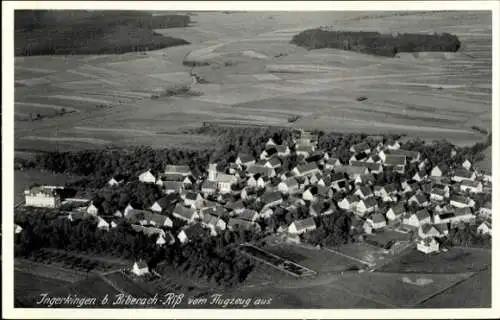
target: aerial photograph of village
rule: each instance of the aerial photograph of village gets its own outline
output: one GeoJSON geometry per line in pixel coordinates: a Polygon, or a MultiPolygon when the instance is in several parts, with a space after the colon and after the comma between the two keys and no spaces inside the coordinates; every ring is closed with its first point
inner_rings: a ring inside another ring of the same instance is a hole
{"type": "Polygon", "coordinates": [[[20,308],[294,309],[490,308],[492,304],[492,11],[201,11],[15,10],[14,15],[14,275],[14,307],[20,308]]]}

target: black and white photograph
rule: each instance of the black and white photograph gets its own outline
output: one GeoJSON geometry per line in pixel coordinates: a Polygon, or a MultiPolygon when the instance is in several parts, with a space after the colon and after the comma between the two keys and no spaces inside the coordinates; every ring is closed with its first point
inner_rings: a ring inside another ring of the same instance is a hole
{"type": "Polygon", "coordinates": [[[364,317],[376,317],[377,310],[406,309],[428,312],[446,309],[475,309],[474,317],[494,308],[492,266],[494,177],[492,165],[498,146],[498,78],[494,79],[494,44],[498,45],[498,1],[464,1],[455,9],[441,6],[439,1],[405,7],[404,2],[317,3],[310,9],[306,2],[259,2],[203,4],[172,2],[106,2],[102,5],[64,2],[36,6],[14,1],[9,5],[11,26],[2,32],[13,40],[2,54],[10,57],[11,78],[1,81],[11,94],[2,103],[3,279],[11,282],[7,306],[11,312],[41,310],[46,316],[54,309],[66,309],[65,319],[85,310],[110,309],[109,317],[142,317],[154,311],[165,319],[176,310],[191,310],[189,314],[208,318],[213,310],[252,318],[252,311],[289,312],[290,317],[313,315],[315,310],[370,310],[364,317]]]}

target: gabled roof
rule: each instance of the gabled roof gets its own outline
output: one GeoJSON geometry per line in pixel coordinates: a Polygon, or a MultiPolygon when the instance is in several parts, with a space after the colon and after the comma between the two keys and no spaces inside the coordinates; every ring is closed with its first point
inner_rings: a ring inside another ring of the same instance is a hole
{"type": "Polygon", "coordinates": [[[226,215],[227,211],[223,206],[218,205],[216,206],[211,208],[203,211],[204,213],[204,215],[212,215],[220,217],[226,215]]]}
{"type": "Polygon", "coordinates": [[[191,208],[188,208],[178,203],[174,209],[173,213],[178,215],[188,220],[192,219],[193,216],[196,212],[196,210],[191,208]]]}
{"type": "Polygon", "coordinates": [[[404,165],[406,164],[406,160],[405,156],[399,155],[387,154],[389,155],[386,155],[384,163],[387,165],[393,166],[404,165]]]}
{"type": "Polygon", "coordinates": [[[318,166],[314,163],[311,162],[306,164],[297,166],[296,169],[297,169],[299,173],[303,173],[308,172],[315,170],[318,170],[318,166]]]}
{"type": "Polygon", "coordinates": [[[376,206],[377,204],[377,202],[374,197],[371,197],[363,200],[361,200],[364,204],[366,208],[370,208],[376,206]]]}
{"type": "Polygon", "coordinates": [[[398,149],[394,150],[387,150],[387,153],[391,155],[398,155],[403,156],[407,158],[417,158],[419,154],[419,152],[415,151],[401,149],[398,149]]]}
{"type": "Polygon", "coordinates": [[[189,225],[188,227],[183,229],[184,233],[185,233],[189,240],[194,240],[208,237],[209,235],[209,231],[201,226],[201,224],[197,223],[195,224],[189,225]]]}
{"type": "Polygon", "coordinates": [[[473,172],[471,171],[469,171],[463,168],[459,168],[455,170],[454,176],[458,177],[467,178],[471,178],[473,174],[473,172]]]}
{"type": "Polygon", "coordinates": [[[276,157],[273,157],[268,160],[269,164],[274,167],[275,166],[280,166],[282,164],[280,159],[276,157]]]}
{"type": "Polygon", "coordinates": [[[244,220],[248,221],[252,221],[258,218],[258,214],[256,211],[248,209],[244,209],[238,216],[238,218],[244,220]]]}
{"type": "Polygon", "coordinates": [[[276,145],[275,148],[278,153],[285,153],[287,150],[288,146],[284,145],[276,145]]]}
{"type": "Polygon", "coordinates": [[[354,195],[350,195],[345,198],[343,199],[345,199],[350,203],[359,202],[360,200],[360,198],[358,196],[354,195]]]}
{"type": "Polygon", "coordinates": [[[198,193],[192,192],[187,192],[185,196],[186,199],[191,200],[197,200],[199,195],[198,193]]]}
{"type": "Polygon", "coordinates": [[[353,157],[354,161],[359,161],[365,159],[369,158],[368,157],[368,156],[369,155],[364,152],[360,152],[358,153],[357,153],[351,157],[352,159],[353,157]]]}
{"type": "Polygon", "coordinates": [[[445,191],[441,189],[434,188],[431,190],[431,194],[439,195],[440,196],[444,197],[446,193],[445,191]]]}
{"type": "Polygon", "coordinates": [[[316,225],[313,218],[311,217],[307,217],[309,218],[298,220],[296,220],[292,222],[297,230],[303,230],[307,228],[315,228],[316,226],[316,225]]]}
{"type": "Polygon", "coordinates": [[[251,229],[257,226],[256,225],[256,224],[249,221],[238,218],[230,218],[228,221],[228,227],[233,228],[234,228],[237,226],[244,229],[251,229]]]}
{"type": "Polygon", "coordinates": [[[373,193],[371,189],[370,188],[366,186],[363,186],[359,188],[359,192],[360,191],[362,195],[367,196],[373,193]]]}
{"type": "Polygon", "coordinates": [[[164,209],[170,206],[178,200],[174,197],[170,196],[167,195],[157,200],[156,202],[160,207],[164,209]]]}
{"type": "Polygon", "coordinates": [[[330,157],[325,163],[329,164],[334,165],[338,162],[340,163],[340,160],[336,157],[330,157]]]}
{"type": "Polygon", "coordinates": [[[475,188],[479,186],[480,182],[476,181],[465,180],[461,182],[461,185],[471,187],[475,187],[475,188]]]}
{"type": "Polygon", "coordinates": [[[455,211],[455,216],[471,215],[472,213],[471,208],[469,207],[465,207],[461,208],[457,208],[455,211]]]}
{"type": "Polygon", "coordinates": [[[277,191],[273,192],[267,192],[263,194],[260,198],[263,203],[266,204],[274,202],[282,199],[282,197],[281,192],[277,191]]]}
{"type": "Polygon", "coordinates": [[[411,198],[415,197],[415,198],[420,204],[424,203],[428,201],[425,195],[421,193],[418,193],[416,194],[411,198]]]}
{"type": "Polygon", "coordinates": [[[183,188],[184,187],[182,182],[174,181],[164,181],[162,185],[166,190],[178,190],[183,188]]]}
{"type": "Polygon", "coordinates": [[[433,230],[438,231],[436,232],[440,233],[440,231],[432,225],[430,224],[423,224],[425,225],[421,226],[421,229],[424,234],[428,234],[433,230]]]}
{"type": "Polygon", "coordinates": [[[272,174],[273,170],[272,168],[269,168],[262,165],[253,165],[247,169],[247,172],[251,174],[255,174],[259,173],[266,176],[270,176],[272,174]]]}
{"type": "Polygon", "coordinates": [[[202,189],[217,189],[217,183],[218,182],[214,181],[205,180],[202,184],[202,189]]]}
{"type": "Polygon", "coordinates": [[[378,213],[376,213],[371,216],[371,220],[375,223],[386,222],[385,218],[382,214],[378,213]]]}
{"type": "Polygon", "coordinates": [[[397,215],[405,213],[406,210],[405,209],[404,205],[401,203],[399,203],[391,207],[392,211],[397,215]]]}
{"type": "Polygon", "coordinates": [[[185,165],[166,165],[165,168],[164,172],[167,173],[189,173],[190,171],[190,170],[189,166],[185,165]]]}
{"type": "Polygon", "coordinates": [[[178,182],[184,180],[184,175],[176,173],[167,174],[161,173],[163,174],[159,174],[158,178],[164,181],[176,181],[178,182]]]}
{"type": "Polygon", "coordinates": [[[238,154],[238,157],[242,163],[246,163],[250,162],[255,161],[255,158],[252,156],[248,154],[247,154],[242,153],[238,154]]]}
{"type": "Polygon", "coordinates": [[[351,146],[352,149],[356,151],[354,152],[360,152],[364,150],[370,149],[370,147],[367,142],[362,142],[351,146]]]}
{"type": "Polygon", "coordinates": [[[346,179],[345,176],[343,172],[336,172],[331,175],[331,181],[333,182],[341,180],[345,180],[346,179]]]}
{"type": "Polygon", "coordinates": [[[418,210],[415,214],[418,220],[421,221],[427,218],[430,218],[430,216],[429,212],[425,209],[420,209],[422,210],[418,210]]]}
{"type": "Polygon", "coordinates": [[[453,195],[450,199],[450,201],[454,201],[459,203],[468,204],[469,202],[469,201],[466,196],[460,195],[453,195]]]}
{"type": "Polygon", "coordinates": [[[366,172],[367,168],[363,166],[358,166],[345,165],[335,168],[335,172],[344,172],[348,174],[362,174],[366,172]]]}
{"type": "Polygon", "coordinates": [[[284,181],[284,182],[287,186],[288,187],[293,187],[298,186],[298,183],[296,179],[292,177],[284,181]]]}

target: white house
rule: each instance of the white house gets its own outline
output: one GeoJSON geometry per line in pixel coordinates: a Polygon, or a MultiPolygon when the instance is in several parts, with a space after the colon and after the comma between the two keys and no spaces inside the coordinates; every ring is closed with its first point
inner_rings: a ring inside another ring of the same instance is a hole
{"type": "Polygon", "coordinates": [[[293,221],[288,228],[288,232],[292,234],[302,234],[306,232],[311,231],[316,229],[316,225],[313,218],[311,217],[305,219],[293,221]]]}
{"type": "Polygon", "coordinates": [[[414,204],[420,207],[424,207],[430,204],[426,197],[423,193],[417,193],[410,198],[408,202],[411,204],[414,204]]]}
{"type": "Polygon", "coordinates": [[[278,186],[278,190],[283,193],[285,194],[290,193],[294,193],[298,191],[299,189],[299,185],[296,179],[293,177],[279,183],[278,186]]]}
{"type": "Polygon", "coordinates": [[[466,170],[470,170],[472,166],[472,163],[468,160],[467,159],[462,163],[462,167],[466,169],[466,170]]]}
{"type": "Polygon", "coordinates": [[[296,176],[310,176],[316,173],[320,173],[321,172],[317,165],[314,163],[309,163],[295,167],[292,171],[292,173],[296,176]]]}
{"type": "Polygon", "coordinates": [[[61,198],[56,192],[57,187],[38,186],[24,191],[25,199],[25,205],[28,206],[36,207],[55,208],[60,206],[61,202],[61,198]]]}
{"type": "Polygon", "coordinates": [[[387,212],[386,211],[386,216],[389,221],[393,221],[398,219],[406,213],[406,211],[403,204],[401,203],[398,204],[393,206],[389,208],[387,212]]]}
{"type": "Polygon", "coordinates": [[[190,168],[186,165],[166,165],[164,171],[165,174],[176,174],[184,176],[192,175],[190,168]]]}
{"type": "Polygon", "coordinates": [[[368,213],[373,212],[378,208],[378,205],[376,200],[372,196],[372,198],[363,199],[357,204],[356,208],[356,212],[357,214],[362,216],[368,213]]]}
{"type": "Polygon", "coordinates": [[[374,194],[370,187],[364,186],[360,187],[354,192],[354,195],[356,195],[362,199],[366,199],[373,196],[374,194]]]}
{"type": "Polygon", "coordinates": [[[473,203],[466,197],[462,195],[455,195],[450,198],[450,205],[457,208],[461,208],[473,206],[473,203]]]}
{"type": "Polygon", "coordinates": [[[250,155],[246,154],[242,154],[240,153],[237,157],[235,161],[236,164],[244,166],[249,166],[255,164],[255,158],[250,155]]]}
{"type": "Polygon", "coordinates": [[[418,250],[426,254],[428,254],[439,251],[439,243],[433,238],[427,238],[425,239],[421,239],[421,240],[417,242],[417,250],[418,250]]]}
{"type": "Polygon", "coordinates": [[[329,158],[325,163],[324,165],[326,169],[330,170],[335,168],[338,167],[342,166],[342,164],[338,158],[329,158]]]}
{"type": "Polygon", "coordinates": [[[477,229],[477,232],[480,234],[487,235],[491,236],[492,234],[492,226],[490,222],[486,221],[485,221],[479,225],[477,229]]]}
{"type": "Polygon", "coordinates": [[[430,195],[430,199],[436,201],[443,201],[446,195],[446,193],[445,191],[441,189],[433,188],[431,191],[430,195]]]}
{"type": "Polygon", "coordinates": [[[121,179],[113,177],[107,182],[108,186],[113,187],[114,187],[118,186],[124,182],[124,179],[121,179]]]}
{"type": "Polygon", "coordinates": [[[190,208],[184,207],[183,205],[179,204],[177,204],[173,212],[173,216],[179,219],[186,221],[186,222],[191,223],[200,217],[199,216],[194,208],[190,208]]]}
{"type": "Polygon", "coordinates": [[[99,212],[98,208],[91,202],[89,206],[87,207],[86,212],[91,215],[97,216],[99,212]]]}
{"type": "Polygon", "coordinates": [[[439,237],[442,235],[441,234],[437,228],[430,224],[424,224],[419,227],[418,232],[419,237],[423,239],[435,237],[439,237]]]}
{"type": "Polygon", "coordinates": [[[147,170],[139,175],[138,180],[145,183],[156,183],[156,177],[152,174],[150,170],[147,170]]]}
{"type": "Polygon", "coordinates": [[[269,138],[267,142],[266,143],[266,147],[271,146],[275,146],[278,144],[273,140],[275,139],[269,138]]]}
{"type": "Polygon", "coordinates": [[[397,140],[393,142],[388,144],[387,147],[387,149],[392,150],[396,150],[400,149],[401,145],[399,141],[397,141],[397,140]]]}
{"type": "Polygon", "coordinates": [[[149,268],[146,262],[141,260],[142,261],[136,262],[135,262],[131,270],[131,272],[135,274],[137,276],[142,276],[149,273],[149,268]]]}
{"type": "Polygon", "coordinates": [[[467,180],[474,181],[476,178],[476,173],[471,171],[466,170],[462,168],[455,170],[455,172],[453,176],[452,175],[452,180],[456,182],[461,182],[465,180],[467,180]]]}
{"type": "Polygon", "coordinates": [[[425,172],[418,172],[411,178],[414,180],[420,182],[424,180],[427,176],[425,172]]]}
{"type": "Polygon", "coordinates": [[[426,209],[421,209],[423,210],[420,210],[415,213],[403,217],[403,223],[409,226],[417,227],[417,228],[422,225],[427,223],[431,223],[431,217],[429,213],[426,209]]]}
{"type": "Polygon", "coordinates": [[[483,192],[483,185],[481,182],[477,181],[463,180],[460,185],[460,190],[464,192],[476,193],[480,193],[483,192]]]}
{"type": "Polygon", "coordinates": [[[352,210],[356,208],[360,200],[360,198],[354,195],[351,195],[346,197],[340,201],[338,203],[339,208],[346,210],[352,210]]]}
{"type": "Polygon", "coordinates": [[[385,218],[382,214],[378,213],[376,213],[371,216],[372,217],[367,218],[367,220],[366,221],[371,225],[372,229],[376,230],[384,228],[386,226],[386,222],[385,218]]]}

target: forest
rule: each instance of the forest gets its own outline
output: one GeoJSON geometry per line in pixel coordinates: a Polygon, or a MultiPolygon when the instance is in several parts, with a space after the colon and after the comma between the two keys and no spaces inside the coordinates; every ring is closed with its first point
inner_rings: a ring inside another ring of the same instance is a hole
{"type": "Polygon", "coordinates": [[[309,49],[333,48],[381,56],[394,57],[397,53],[404,52],[444,51],[453,52],[458,50],[461,44],[457,36],[446,33],[438,34],[417,34],[413,33],[383,34],[376,32],[354,31],[329,31],[317,28],[306,30],[296,35],[292,38],[291,43],[309,49]]]}
{"type": "Polygon", "coordinates": [[[131,11],[44,10],[43,10],[16,10],[14,15],[15,40],[15,56],[54,55],[77,54],[112,54],[153,50],[173,46],[189,44],[186,40],[161,35],[152,30],[159,29],[181,27],[187,27],[190,23],[190,17],[183,15],[175,15],[153,16],[147,12],[131,11]]]}

